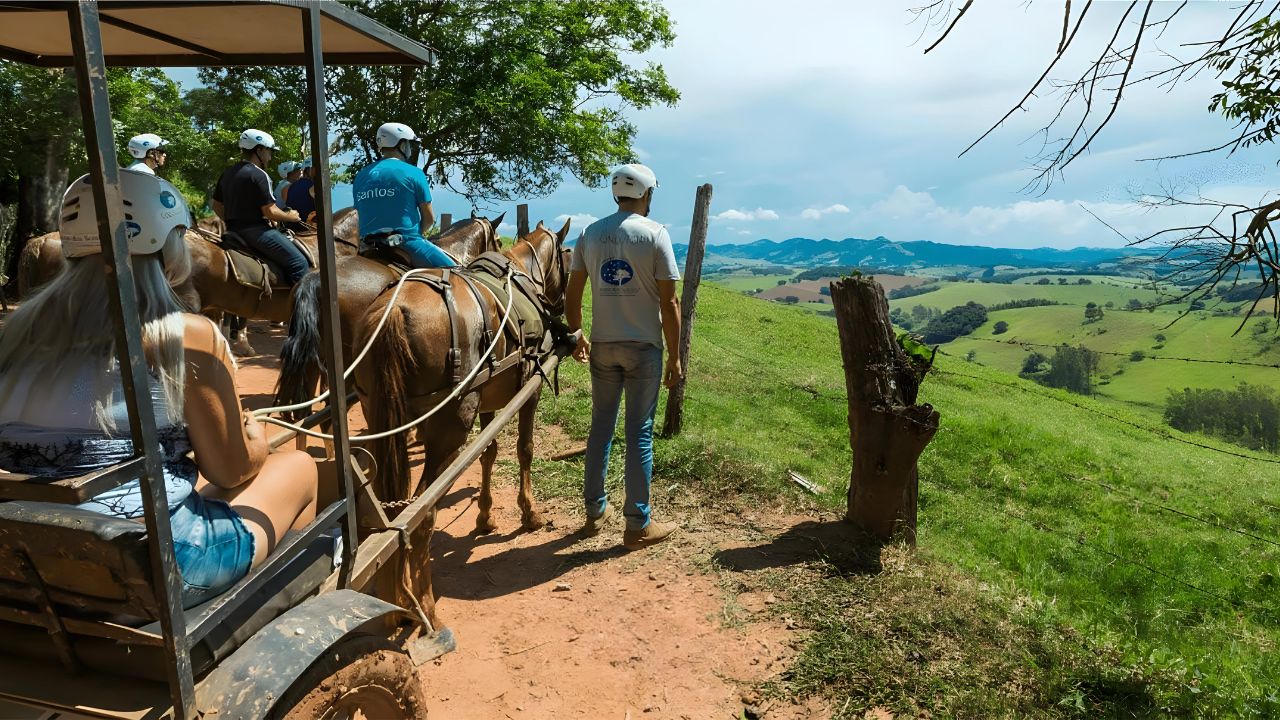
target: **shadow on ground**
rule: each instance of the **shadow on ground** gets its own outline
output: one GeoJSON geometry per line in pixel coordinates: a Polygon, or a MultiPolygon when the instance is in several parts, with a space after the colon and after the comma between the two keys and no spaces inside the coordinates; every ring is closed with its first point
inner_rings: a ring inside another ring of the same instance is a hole
{"type": "Polygon", "coordinates": [[[876,574],[882,570],[881,553],[884,543],[866,535],[842,520],[821,522],[812,520],[799,523],[766,543],[753,546],[724,549],[714,553],[713,558],[721,567],[740,572],[785,567],[815,562],[822,563],[842,575],[876,574]]]}

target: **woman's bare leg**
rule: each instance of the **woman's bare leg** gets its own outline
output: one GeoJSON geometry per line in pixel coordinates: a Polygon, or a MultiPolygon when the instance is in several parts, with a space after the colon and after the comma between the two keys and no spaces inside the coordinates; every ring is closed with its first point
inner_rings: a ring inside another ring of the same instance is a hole
{"type": "Polygon", "coordinates": [[[284,451],[271,454],[256,477],[239,487],[227,489],[209,485],[200,490],[204,497],[222,500],[230,504],[243,519],[255,538],[254,567],[265,560],[288,531],[302,529],[316,517],[317,471],[315,461],[308,454],[298,451],[284,451]]]}

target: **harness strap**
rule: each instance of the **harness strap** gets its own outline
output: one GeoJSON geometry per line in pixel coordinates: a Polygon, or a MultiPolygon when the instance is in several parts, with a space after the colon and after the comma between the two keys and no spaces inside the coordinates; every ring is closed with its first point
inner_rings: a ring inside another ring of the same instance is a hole
{"type": "MultiPolygon", "coordinates": [[[[493,340],[493,330],[490,325],[490,319],[487,306],[477,287],[477,281],[469,273],[455,273],[463,280],[464,284],[470,291],[479,311],[483,324],[481,345],[487,347],[493,340]]],[[[489,368],[491,372],[497,361],[491,353],[488,359],[489,368]]]]}

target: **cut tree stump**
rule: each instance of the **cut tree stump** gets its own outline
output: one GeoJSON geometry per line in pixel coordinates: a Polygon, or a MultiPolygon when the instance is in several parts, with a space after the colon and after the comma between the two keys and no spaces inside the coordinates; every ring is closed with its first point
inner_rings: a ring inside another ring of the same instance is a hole
{"type": "Polygon", "coordinates": [[[888,316],[888,304],[882,287],[870,277],[857,276],[829,284],[839,332],[848,397],[848,419],[853,456],[846,519],[874,537],[886,541],[899,538],[914,546],[918,489],[918,458],[938,430],[939,415],[930,404],[917,405],[918,390],[929,365],[908,355],[898,343],[888,316]]]}

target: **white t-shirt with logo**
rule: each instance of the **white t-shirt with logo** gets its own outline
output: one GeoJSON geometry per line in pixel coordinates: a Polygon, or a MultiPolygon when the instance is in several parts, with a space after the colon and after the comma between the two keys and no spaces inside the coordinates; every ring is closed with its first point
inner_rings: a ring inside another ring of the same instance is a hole
{"type": "Polygon", "coordinates": [[[155,175],[154,170],[142,160],[136,160],[125,169],[136,172],[140,172],[152,175],[155,175]]]}
{"type": "Polygon", "coordinates": [[[573,251],[571,270],[588,272],[592,295],[592,316],[591,339],[592,343],[629,341],[646,342],[661,348],[663,344],[658,280],[679,280],[680,276],[669,235],[662,225],[641,215],[621,211],[597,221],[586,228],[573,251]]]}

